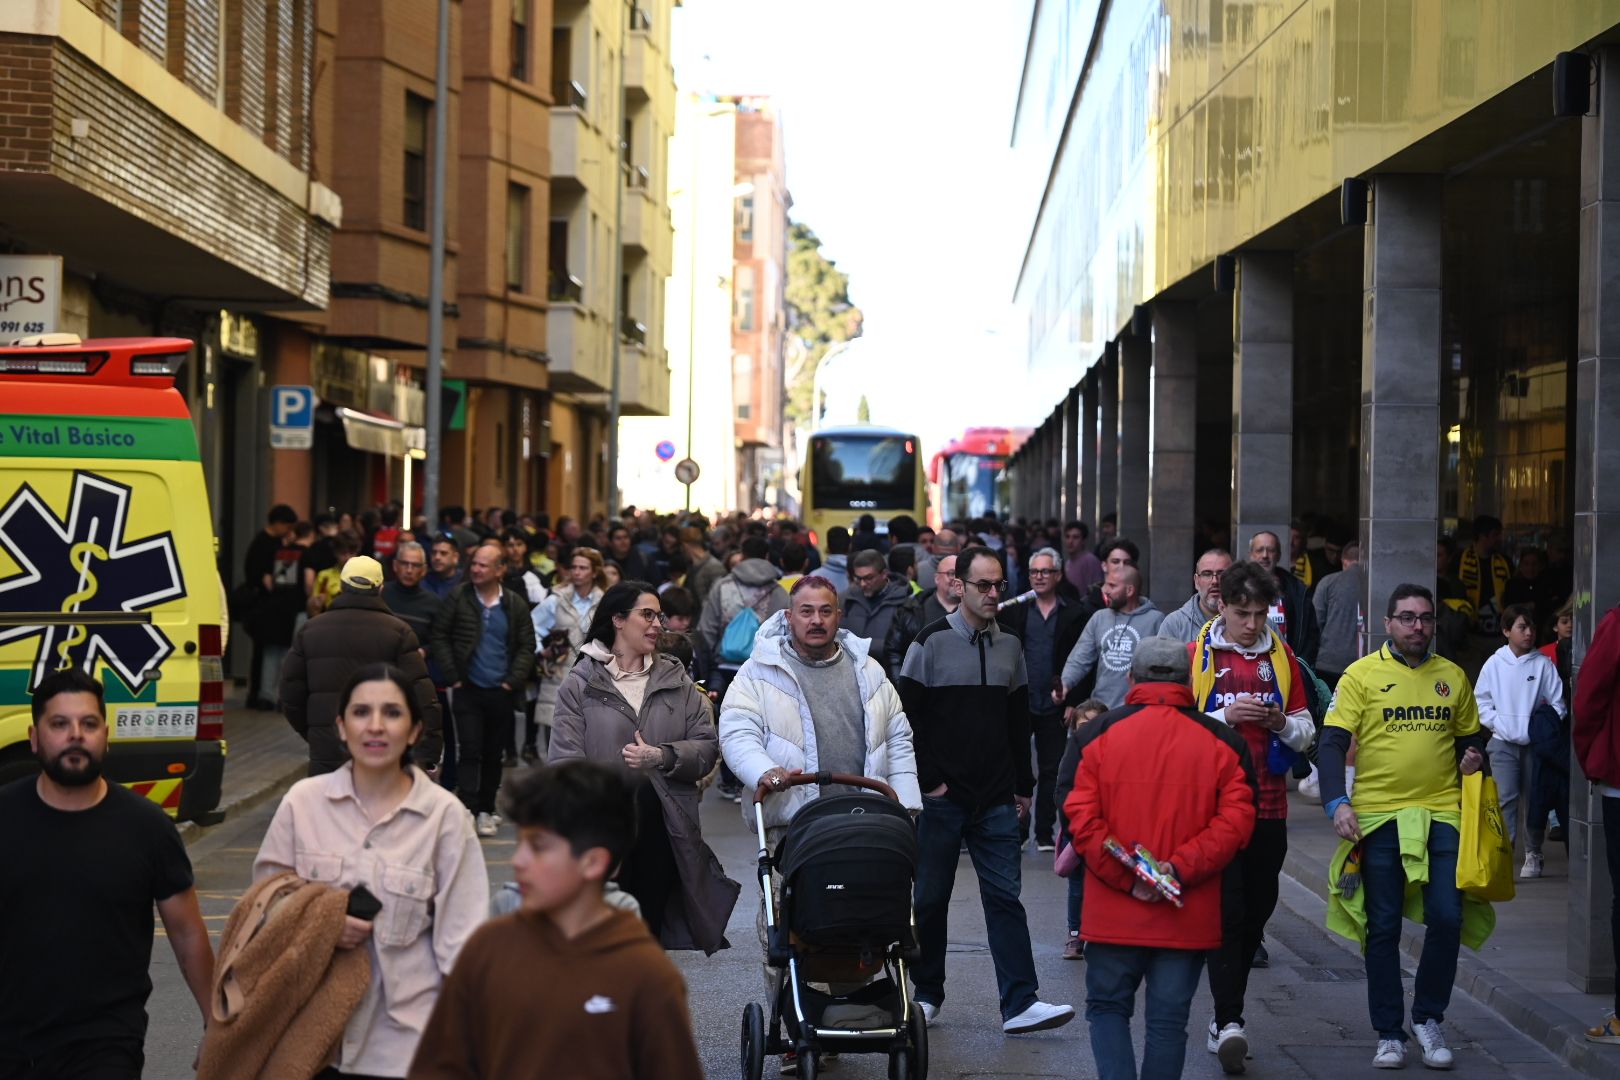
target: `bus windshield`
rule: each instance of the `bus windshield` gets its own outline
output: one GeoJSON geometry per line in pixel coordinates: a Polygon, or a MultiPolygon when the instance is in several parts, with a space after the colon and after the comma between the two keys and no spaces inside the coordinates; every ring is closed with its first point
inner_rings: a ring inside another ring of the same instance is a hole
{"type": "Polygon", "coordinates": [[[998,456],[958,453],[945,460],[946,474],[943,478],[945,513],[947,520],[966,521],[993,513],[1006,504],[1004,458],[998,456]]]}
{"type": "Polygon", "coordinates": [[[916,444],[913,438],[887,435],[817,435],[812,440],[810,455],[814,509],[911,509],[916,498],[915,489],[917,465],[916,444]]]}

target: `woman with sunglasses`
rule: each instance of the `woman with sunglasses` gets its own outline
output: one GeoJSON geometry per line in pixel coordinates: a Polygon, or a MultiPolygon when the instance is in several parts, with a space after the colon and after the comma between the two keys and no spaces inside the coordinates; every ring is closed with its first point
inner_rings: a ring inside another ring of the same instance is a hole
{"type": "Polygon", "coordinates": [[[638,901],[649,929],[666,949],[702,949],[707,955],[724,946],[724,931],[741,886],[724,876],[718,861],[700,837],[698,781],[710,772],[719,755],[711,706],[679,661],[656,651],[663,622],[657,590],[645,582],[626,580],[608,590],[597,605],[580,658],[558,689],[548,762],[583,759],[625,767],[639,782],[634,785],[638,824],[636,843],[618,868],[617,883],[638,901]]]}

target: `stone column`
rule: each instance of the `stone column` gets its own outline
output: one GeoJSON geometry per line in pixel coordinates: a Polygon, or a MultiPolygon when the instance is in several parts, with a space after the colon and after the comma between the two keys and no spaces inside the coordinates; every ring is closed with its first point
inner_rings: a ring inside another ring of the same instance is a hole
{"type": "Polygon", "coordinates": [[[1262,530],[1276,533],[1286,558],[1291,514],[1293,386],[1293,331],[1292,256],[1289,252],[1240,254],[1234,306],[1232,538],[1234,556],[1245,559],[1252,536],[1262,530]]]}
{"type": "Polygon", "coordinates": [[[1080,459],[1080,391],[1078,385],[1071,388],[1065,402],[1064,443],[1065,448],[1062,507],[1060,518],[1061,524],[1080,516],[1080,481],[1079,477],[1080,459]]]}
{"type": "MultiPolygon", "coordinates": [[[[1597,52],[1596,108],[1582,119],[1582,141],[1579,236],[1578,337],[1575,416],[1574,587],[1575,598],[1573,664],[1578,672],[1598,620],[1620,600],[1620,567],[1614,555],[1620,548],[1620,49],[1609,47],[1597,52]]],[[[1571,781],[1567,947],[1568,981],[1586,993],[1612,993],[1615,983],[1610,920],[1610,887],[1600,795],[1590,794],[1577,762],[1571,781]]]]}
{"type": "Polygon", "coordinates": [[[1187,598],[1187,583],[1197,554],[1193,551],[1197,409],[1197,329],[1195,308],[1189,303],[1157,302],[1153,305],[1152,378],[1152,441],[1148,487],[1148,544],[1155,573],[1151,596],[1159,607],[1170,612],[1187,598]]]}
{"type": "Polygon", "coordinates": [[[1098,376],[1096,370],[1091,370],[1081,384],[1080,433],[1080,497],[1077,515],[1092,529],[1093,539],[1098,521],[1098,439],[1099,405],[1098,376]]]}
{"type": "Polygon", "coordinates": [[[1101,520],[1107,513],[1117,513],[1118,425],[1118,370],[1116,346],[1110,342],[1097,368],[1097,385],[1099,405],[1099,420],[1097,444],[1097,507],[1092,525],[1095,531],[1100,525],[1101,520]]]}
{"type": "Polygon", "coordinates": [[[1362,342],[1362,429],[1359,538],[1367,590],[1363,597],[1369,653],[1384,643],[1383,617],[1391,591],[1399,584],[1411,582],[1435,588],[1434,548],[1438,527],[1438,483],[1440,446],[1442,177],[1422,175],[1378,176],[1364,242],[1364,292],[1362,342]]]}
{"type": "Polygon", "coordinates": [[[1117,473],[1118,535],[1133,540],[1140,549],[1138,564],[1146,588],[1151,573],[1148,531],[1150,426],[1151,413],[1152,346],[1149,337],[1127,334],[1119,340],[1119,437],[1117,473]]]}

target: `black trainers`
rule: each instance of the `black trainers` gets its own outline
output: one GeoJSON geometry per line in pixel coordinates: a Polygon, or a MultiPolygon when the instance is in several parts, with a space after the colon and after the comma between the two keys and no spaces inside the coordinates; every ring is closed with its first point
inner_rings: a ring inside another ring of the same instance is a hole
{"type": "Polygon", "coordinates": [[[1255,969],[1269,968],[1269,955],[1263,941],[1258,947],[1253,960],[1251,967],[1255,969]]]}

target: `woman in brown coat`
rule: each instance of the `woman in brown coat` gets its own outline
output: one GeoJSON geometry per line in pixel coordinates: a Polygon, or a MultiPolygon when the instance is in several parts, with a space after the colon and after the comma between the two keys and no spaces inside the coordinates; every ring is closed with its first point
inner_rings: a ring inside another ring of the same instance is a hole
{"type": "Polygon", "coordinates": [[[638,841],[619,868],[619,886],[636,898],[651,932],[668,949],[702,949],[707,955],[728,945],[723,934],[741,887],[725,876],[716,857],[700,837],[698,781],[710,772],[719,755],[711,707],[677,660],[656,652],[662,619],[657,592],[645,582],[623,582],[606,591],[598,605],[579,659],[558,690],[548,761],[583,759],[629,768],[642,782],[635,785],[638,816],[638,841]]]}

